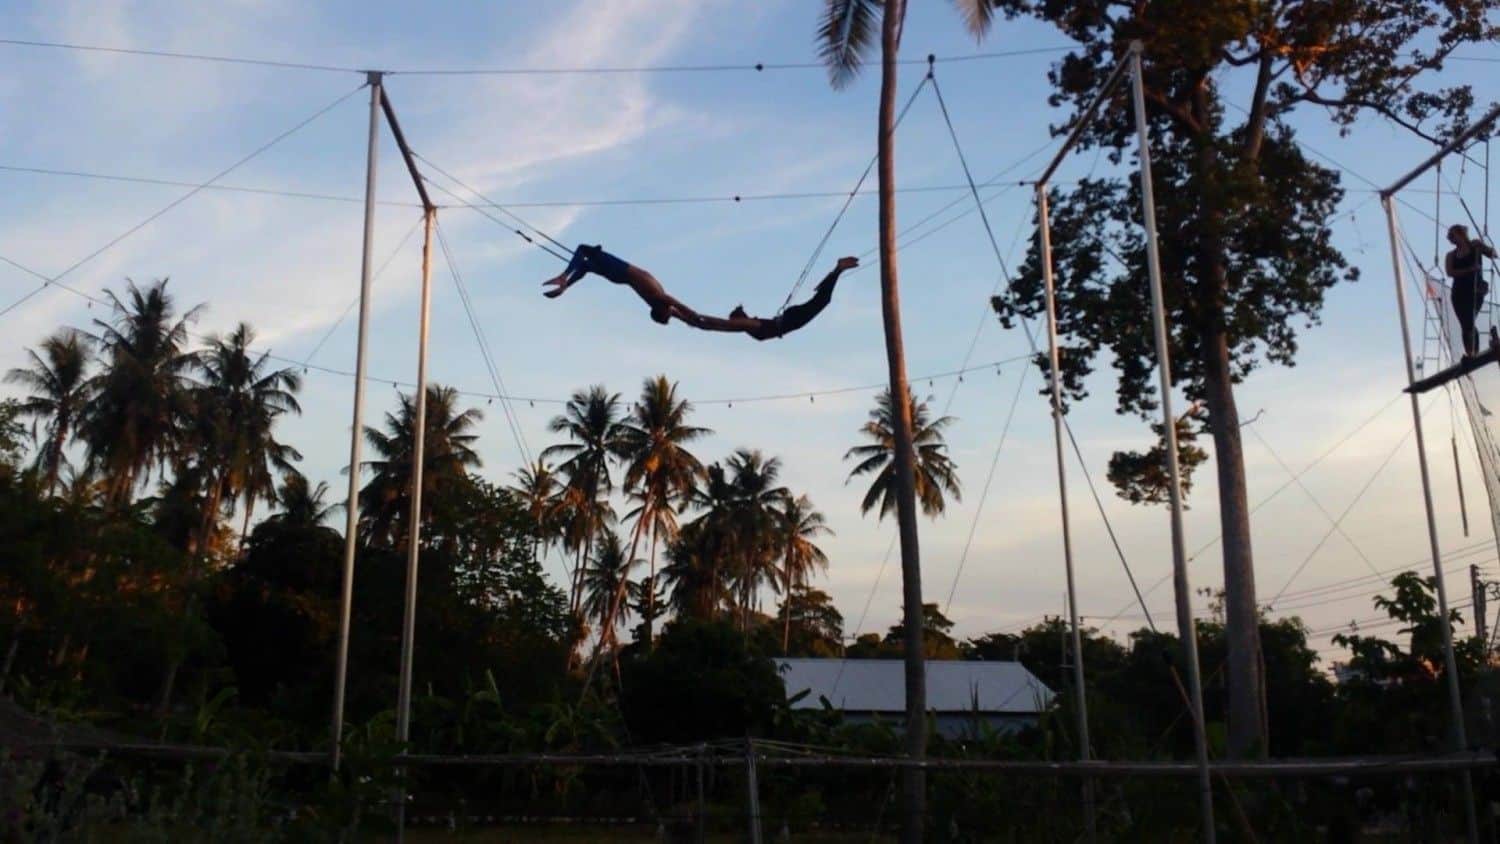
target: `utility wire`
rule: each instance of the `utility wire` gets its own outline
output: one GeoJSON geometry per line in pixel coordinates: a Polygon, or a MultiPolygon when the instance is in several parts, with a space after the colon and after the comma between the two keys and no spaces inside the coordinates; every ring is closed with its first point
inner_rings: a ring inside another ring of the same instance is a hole
{"type": "MultiPolygon", "coordinates": [[[[1306,465],[1292,478],[1284,482],[1250,508],[1249,514],[1252,515],[1278,497],[1288,489],[1295,485],[1295,479],[1304,476],[1345,445],[1387,411],[1402,399],[1402,394],[1398,393],[1306,465]]],[[[1188,556],[1187,562],[1191,563],[1216,544],[1222,539],[1222,534],[1218,534],[1188,556]]],[[[1144,595],[1149,596],[1172,578],[1170,572],[1157,579],[1146,591],[1144,595]]],[[[1126,602],[1120,609],[1106,620],[1106,624],[1120,617],[1131,608],[1133,602],[1126,602]]]]}
{"type": "MultiPolygon", "coordinates": [[[[1415,428],[1405,431],[1339,516],[1317,542],[1267,605],[1273,607],[1284,592],[1308,566],[1327,541],[1336,532],[1340,532],[1340,524],[1353,510],[1408,441],[1415,428]]],[[[1436,404],[1437,396],[1422,410],[1423,417],[1436,404]]],[[[1376,570],[1369,560],[1360,555],[1373,572],[1376,570]]]]}
{"type": "MultiPolygon", "coordinates": [[[[0,310],[1,318],[54,284],[61,286],[61,280],[85,264],[107,251],[230,173],[267,151],[285,139],[345,102],[365,87],[361,85],[336,99],[274,137],[210,178],[170,202],[120,234],[82,257],[59,273],[45,280],[41,286],[29,292],[0,310]]],[[[6,261],[14,266],[18,266],[13,261],[6,261]]]]}
{"type": "MultiPolygon", "coordinates": [[[[849,197],[848,190],[817,190],[780,192],[621,197],[586,200],[552,199],[504,202],[505,208],[589,208],[705,204],[739,204],[769,201],[812,200],[849,197]]],[[[82,170],[7,164],[0,164],[0,172],[171,187],[196,187],[200,184],[190,181],[82,170]]],[[[279,188],[215,184],[204,186],[204,190],[363,205],[364,197],[279,188]]],[[[967,184],[938,184],[897,187],[893,192],[900,194],[945,193],[968,192],[967,184]]],[[[376,200],[377,205],[421,209],[422,203],[400,200],[376,200]]],[[[858,196],[870,196],[878,193],[878,189],[861,189],[858,196]]],[[[463,202],[457,205],[436,207],[471,207],[469,203],[463,202]]]]}
{"type": "Polygon", "coordinates": [[[1319,499],[1302,481],[1286,463],[1254,425],[1244,425],[1272,457],[1277,464],[1296,484],[1330,525],[1332,530],[1338,533],[1349,545],[1371,571],[1375,571],[1375,566],[1368,556],[1353,538],[1346,533],[1341,526],[1341,519],[1335,519],[1319,499]]]}
{"type": "MultiPolygon", "coordinates": [[[[625,66],[498,68],[414,68],[380,71],[388,75],[462,76],[565,75],[718,72],[742,71],[755,72],[790,70],[827,69],[822,62],[757,62],[743,63],[625,66]]],[[[281,69],[343,73],[365,74],[376,68],[293,61],[288,61],[140,48],[129,48],[27,39],[0,39],[2,45],[253,66],[281,69]]],[[[935,61],[942,63],[973,62],[1063,52],[1074,49],[1071,45],[937,57],[935,61]]],[[[924,59],[898,60],[898,64],[915,64],[928,61],[924,59]]]]}

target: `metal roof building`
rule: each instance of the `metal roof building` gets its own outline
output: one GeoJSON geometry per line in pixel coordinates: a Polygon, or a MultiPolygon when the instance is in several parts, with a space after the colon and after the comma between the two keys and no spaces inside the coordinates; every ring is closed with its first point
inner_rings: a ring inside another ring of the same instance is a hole
{"type": "MultiPolygon", "coordinates": [[[[939,731],[952,737],[975,732],[978,721],[1003,731],[1036,724],[1038,715],[1050,707],[1056,695],[1019,662],[927,660],[927,709],[936,716],[939,731]]],[[[900,660],[865,660],[798,658],[776,659],[789,698],[805,690],[810,693],[792,705],[797,709],[821,709],[823,698],[852,721],[904,721],[904,663],[900,660]]]]}

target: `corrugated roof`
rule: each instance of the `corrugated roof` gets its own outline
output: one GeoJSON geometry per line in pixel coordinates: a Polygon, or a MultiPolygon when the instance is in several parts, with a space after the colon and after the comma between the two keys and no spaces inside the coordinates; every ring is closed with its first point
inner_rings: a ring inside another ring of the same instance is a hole
{"type": "MultiPolygon", "coordinates": [[[[794,709],[821,708],[819,697],[826,697],[835,708],[857,712],[905,712],[904,667],[902,660],[859,660],[800,658],[776,659],[789,698],[807,689],[812,692],[794,705],[794,709]]],[[[940,712],[968,712],[975,708],[976,695],[980,712],[1033,713],[1049,708],[1055,694],[1019,662],[928,660],[926,664],[928,710],[940,712]]]]}

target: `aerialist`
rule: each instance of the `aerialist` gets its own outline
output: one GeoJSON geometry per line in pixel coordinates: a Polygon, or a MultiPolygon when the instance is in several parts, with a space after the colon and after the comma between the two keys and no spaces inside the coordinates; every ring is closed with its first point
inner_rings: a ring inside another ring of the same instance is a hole
{"type": "Polygon", "coordinates": [[[616,284],[628,285],[650,307],[651,319],[665,325],[672,317],[700,330],[745,333],[759,340],[781,337],[806,325],[830,303],[834,287],[841,273],[858,265],[858,259],[851,257],[841,258],[834,269],[818,285],[814,295],[808,301],[788,308],[774,318],[751,317],[737,306],[727,319],[702,315],[670,295],[653,275],[605,251],[599,246],[580,245],[575,251],[572,259],[561,274],[543,283],[546,297],[556,298],[590,271],[616,284]]]}
{"type": "Polygon", "coordinates": [[[1478,312],[1486,302],[1488,285],[1483,279],[1482,256],[1496,257],[1495,249],[1478,238],[1471,238],[1466,227],[1462,225],[1452,225],[1448,231],[1448,239],[1455,247],[1446,254],[1445,271],[1452,280],[1451,302],[1461,330],[1465,358],[1472,357],[1479,352],[1479,335],[1475,325],[1478,312]]]}
{"type": "Polygon", "coordinates": [[[690,324],[703,330],[726,332],[742,332],[760,341],[781,337],[803,327],[824,310],[831,301],[834,288],[841,275],[846,271],[858,266],[858,259],[854,257],[843,257],[837,262],[835,268],[818,284],[812,297],[805,302],[788,307],[775,317],[770,318],[750,317],[741,306],[737,306],[727,319],[694,314],[695,319],[684,319],[690,324]]]}

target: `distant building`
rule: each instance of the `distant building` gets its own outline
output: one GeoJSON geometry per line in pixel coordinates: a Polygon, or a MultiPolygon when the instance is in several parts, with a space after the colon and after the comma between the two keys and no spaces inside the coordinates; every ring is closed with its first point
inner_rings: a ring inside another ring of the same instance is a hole
{"type": "MultiPolygon", "coordinates": [[[[1002,733],[1036,725],[1040,714],[1051,706],[1056,695],[1019,662],[927,660],[927,706],[941,734],[953,738],[976,735],[981,722],[1002,733]]],[[[824,698],[853,724],[879,721],[901,725],[905,719],[904,663],[900,660],[859,660],[808,658],[776,659],[789,699],[805,690],[810,693],[792,705],[794,709],[820,709],[824,698]]]]}

